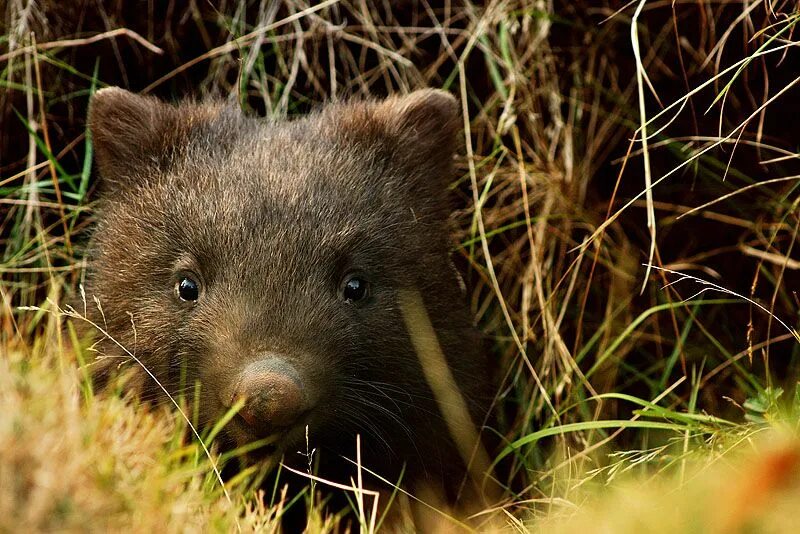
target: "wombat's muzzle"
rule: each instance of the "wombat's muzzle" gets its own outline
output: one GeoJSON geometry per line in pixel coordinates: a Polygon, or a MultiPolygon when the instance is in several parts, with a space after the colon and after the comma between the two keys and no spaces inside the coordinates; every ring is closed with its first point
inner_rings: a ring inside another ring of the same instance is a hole
{"type": "Polygon", "coordinates": [[[300,416],[310,408],[301,377],[297,370],[287,361],[277,355],[270,355],[246,366],[234,381],[233,394],[222,401],[229,408],[241,398],[245,403],[238,413],[253,430],[260,433],[269,432],[290,426],[297,421],[300,416]]]}

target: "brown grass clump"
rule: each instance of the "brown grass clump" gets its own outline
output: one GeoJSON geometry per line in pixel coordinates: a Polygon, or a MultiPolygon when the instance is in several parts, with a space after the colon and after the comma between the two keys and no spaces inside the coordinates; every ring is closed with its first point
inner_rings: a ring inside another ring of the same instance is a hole
{"type": "Polygon", "coordinates": [[[766,533],[784,533],[796,530],[795,508],[800,494],[800,444],[795,436],[781,432],[768,432],[763,435],[748,434],[726,447],[720,446],[720,452],[693,465],[684,474],[686,480],[682,482],[672,477],[627,480],[616,485],[603,496],[586,502],[584,507],[561,509],[546,520],[530,524],[531,530],[537,532],[657,533],[691,532],[723,533],[755,531],[766,533]]]}
{"type": "Polygon", "coordinates": [[[135,407],[124,399],[115,396],[93,397],[74,370],[74,363],[50,351],[38,353],[20,346],[11,346],[0,362],[0,446],[4,452],[0,466],[0,531],[61,531],[202,532],[212,529],[234,531],[237,524],[270,526],[274,521],[267,510],[250,506],[232,507],[217,488],[209,488],[208,461],[196,446],[175,439],[182,433],[181,425],[170,413],[135,407]]]}

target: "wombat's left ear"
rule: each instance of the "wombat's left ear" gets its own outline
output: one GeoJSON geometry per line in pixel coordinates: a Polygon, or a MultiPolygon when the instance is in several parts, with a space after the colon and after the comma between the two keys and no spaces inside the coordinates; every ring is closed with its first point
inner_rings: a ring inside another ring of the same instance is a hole
{"type": "Polygon", "coordinates": [[[331,120],[338,130],[335,135],[366,145],[370,149],[379,148],[382,157],[387,158],[392,165],[404,171],[401,175],[411,182],[405,181],[397,186],[416,191],[419,197],[432,196],[438,199],[453,177],[453,157],[461,124],[458,101],[446,91],[431,89],[423,89],[399,96],[393,96],[381,101],[358,102],[329,108],[331,120]]]}
{"type": "Polygon", "coordinates": [[[190,133],[199,126],[208,123],[220,111],[218,107],[193,104],[175,106],[163,102],[154,97],[138,95],[116,87],[98,90],[90,102],[88,122],[101,175],[104,181],[118,187],[130,186],[134,182],[143,180],[168,166],[173,158],[177,148],[186,143],[190,133]]]}
{"type": "Polygon", "coordinates": [[[440,89],[421,89],[402,96],[393,96],[381,102],[378,106],[376,115],[389,123],[400,134],[416,136],[421,140],[434,138],[444,141],[452,141],[459,128],[459,120],[460,116],[458,101],[450,94],[440,89]]]}
{"type": "Polygon", "coordinates": [[[397,143],[397,149],[405,159],[413,164],[424,166],[443,166],[449,169],[452,165],[452,157],[456,147],[456,140],[461,124],[461,117],[459,103],[454,97],[445,91],[434,89],[421,89],[403,96],[390,97],[377,105],[374,117],[384,124],[384,128],[397,143]]]}

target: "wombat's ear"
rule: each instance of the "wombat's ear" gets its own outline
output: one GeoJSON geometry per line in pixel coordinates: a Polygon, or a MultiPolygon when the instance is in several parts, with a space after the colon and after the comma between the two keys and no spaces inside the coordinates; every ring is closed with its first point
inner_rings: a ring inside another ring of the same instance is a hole
{"type": "Polygon", "coordinates": [[[376,111],[376,116],[395,128],[399,134],[417,136],[419,141],[433,138],[443,141],[451,141],[458,130],[460,113],[458,101],[450,94],[442,90],[434,89],[422,89],[400,96],[394,96],[380,102],[376,111]]]}
{"type": "Polygon", "coordinates": [[[452,157],[455,150],[457,134],[460,129],[461,119],[458,101],[451,95],[445,91],[433,89],[421,89],[403,96],[391,97],[378,104],[374,115],[392,135],[398,143],[396,147],[404,159],[413,164],[425,166],[440,166],[449,169],[452,165],[452,157]]]}
{"type": "Polygon", "coordinates": [[[341,137],[363,143],[372,148],[378,147],[384,157],[405,171],[403,175],[413,183],[396,183],[398,187],[418,191],[420,197],[434,195],[438,199],[452,178],[453,156],[461,123],[458,101],[446,91],[431,89],[422,89],[400,96],[393,96],[381,101],[358,102],[340,107],[330,107],[332,123],[340,130],[335,133],[341,137]]]}
{"type": "Polygon", "coordinates": [[[88,123],[92,137],[98,165],[103,179],[115,185],[123,187],[140,176],[147,176],[169,164],[176,149],[185,143],[190,131],[198,125],[211,119],[212,109],[205,110],[201,105],[177,107],[163,102],[154,97],[138,95],[116,87],[99,90],[90,101],[88,123]]]}

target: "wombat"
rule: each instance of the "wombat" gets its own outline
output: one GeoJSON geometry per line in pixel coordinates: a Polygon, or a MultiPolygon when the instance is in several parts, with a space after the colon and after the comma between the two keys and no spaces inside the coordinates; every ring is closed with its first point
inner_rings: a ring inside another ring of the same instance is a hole
{"type": "Polygon", "coordinates": [[[261,453],[306,470],[308,459],[296,451],[318,450],[320,474],[349,485],[356,468],[342,458],[356,459],[356,435],[360,436],[362,466],[386,479],[413,489],[426,486],[453,498],[464,479],[490,399],[487,363],[465,302],[459,278],[450,259],[448,188],[453,178],[453,157],[461,114],[455,98],[440,90],[422,90],[391,98],[333,103],[301,119],[276,121],[247,116],[230,104],[186,102],[175,105],[115,88],[97,91],[90,104],[89,125],[102,181],[96,225],[89,247],[89,269],[85,287],[89,317],[136,357],[153,374],[152,378],[109,338],[100,339],[97,376],[104,378],[121,368],[135,367],[142,396],[159,394],[157,381],[175,396],[183,386],[197,384],[200,422],[210,426],[233,406],[242,406],[222,432],[230,448],[274,436],[261,453]]]}

